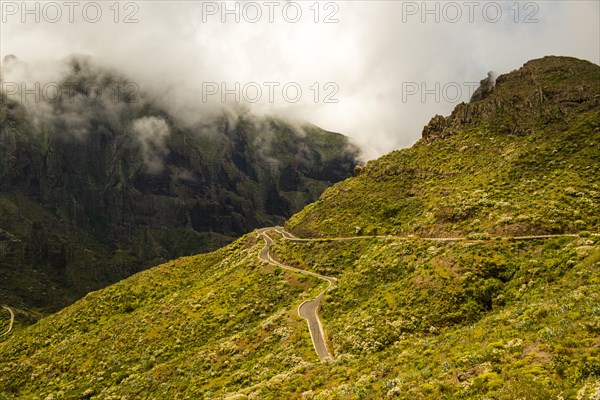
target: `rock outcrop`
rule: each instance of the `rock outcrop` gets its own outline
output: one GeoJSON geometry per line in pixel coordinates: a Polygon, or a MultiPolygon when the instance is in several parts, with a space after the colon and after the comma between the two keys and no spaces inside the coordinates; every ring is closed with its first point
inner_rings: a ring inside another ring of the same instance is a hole
{"type": "Polygon", "coordinates": [[[424,128],[421,136],[426,140],[433,140],[457,133],[460,130],[475,126],[484,127],[493,132],[508,134],[525,135],[550,123],[565,122],[569,114],[594,109],[600,107],[600,89],[597,85],[597,66],[590,62],[567,57],[550,56],[528,62],[520,69],[498,77],[493,88],[489,85],[490,80],[486,78],[470,103],[459,103],[448,118],[436,114],[424,128]]]}
{"type": "Polygon", "coordinates": [[[482,100],[489,96],[492,93],[496,83],[497,75],[495,72],[491,71],[487,73],[487,77],[480,81],[480,85],[473,94],[470,100],[470,103],[477,101],[482,100]]]}

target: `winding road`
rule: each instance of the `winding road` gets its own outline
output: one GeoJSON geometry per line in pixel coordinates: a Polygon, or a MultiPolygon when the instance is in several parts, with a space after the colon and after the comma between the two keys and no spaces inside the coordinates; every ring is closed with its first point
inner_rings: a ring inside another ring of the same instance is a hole
{"type": "Polygon", "coordinates": [[[0,334],[0,337],[2,337],[9,334],[12,330],[14,323],[14,313],[11,308],[5,305],[2,305],[2,308],[6,309],[9,313],[10,315],[10,319],[9,326],[6,332],[0,334]]]}
{"type": "MultiPolygon", "coordinates": [[[[383,235],[316,238],[298,238],[281,227],[270,227],[257,230],[258,234],[265,240],[266,244],[259,254],[258,258],[281,268],[327,281],[329,285],[327,289],[319,294],[315,299],[305,301],[298,307],[298,315],[307,321],[314,348],[321,361],[334,360],[327,347],[323,326],[318,314],[318,309],[323,299],[326,292],[336,284],[337,279],[297,268],[281,263],[273,259],[270,253],[270,249],[273,239],[269,236],[268,232],[275,232],[281,235],[285,239],[294,242],[312,242],[343,241],[370,238],[377,238],[397,240],[408,240],[412,239],[429,240],[439,242],[466,241],[477,241],[494,240],[493,236],[489,238],[449,237],[428,238],[424,237],[383,235]]],[[[503,237],[503,239],[521,240],[542,239],[561,237],[575,237],[580,236],[577,234],[547,234],[543,235],[536,235],[503,237]]],[[[591,235],[598,235],[594,233],[591,235]]]]}
{"type": "Polygon", "coordinates": [[[266,244],[259,254],[257,258],[284,269],[306,275],[312,276],[328,282],[328,288],[322,292],[314,299],[303,302],[298,308],[298,315],[307,321],[308,326],[313,346],[317,354],[321,361],[334,360],[327,347],[323,326],[318,314],[318,309],[323,299],[326,292],[338,282],[336,278],[322,275],[290,266],[279,262],[273,259],[270,253],[270,247],[273,241],[267,232],[273,231],[282,235],[285,239],[290,240],[297,239],[288,232],[279,227],[263,228],[257,231],[260,236],[265,240],[266,244]]]}

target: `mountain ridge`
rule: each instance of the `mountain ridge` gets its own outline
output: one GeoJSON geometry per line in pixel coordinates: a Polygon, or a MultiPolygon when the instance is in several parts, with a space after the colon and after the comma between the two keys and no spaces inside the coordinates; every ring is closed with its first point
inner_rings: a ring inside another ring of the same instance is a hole
{"type": "Polygon", "coordinates": [[[592,63],[571,58],[549,57],[528,62],[523,68],[498,77],[497,85],[489,96],[482,100],[467,104],[459,104],[449,117],[435,116],[424,129],[422,138],[412,148],[395,151],[367,164],[356,179],[337,184],[326,190],[319,200],[288,220],[286,227],[299,236],[334,236],[363,234],[381,234],[435,236],[459,236],[476,233],[519,235],[587,231],[599,223],[592,206],[598,197],[598,182],[587,185],[589,174],[599,174],[596,148],[600,105],[599,67],[592,63]],[[539,98],[539,87],[530,82],[530,68],[540,73],[538,79],[547,83],[546,93],[555,93],[549,101],[540,103],[530,100],[539,98]],[[560,187],[570,193],[552,193],[551,197],[560,197],[561,210],[544,200],[543,191],[558,191],[560,187]],[[338,217],[335,225],[324,223],[334,208],[338,217]],[[570,197],[583,197],[580,204],[566,200],[570,197]],[[567,115],[556,119],[560,106],[567,115]],[[558,80],[555,74],[573,70],[558,80]],[[581,218],[572,220],[566,215],[581,214],[581,218]],[[529,177],[538,176],[544,181],[530,181],[529,177]],[[363,197],[353,196],[354,191],[362,191],[363,197]],[[468,226],[473,219],[480,220],[475,226],[468,226]],[[420,162],[424,157],[431,161],[425,164],[420,162]],[[489,171],[490,162],[497,167],[489,171]],[[548,159],[548,164],[539,161],[548,159]],[[327,201],[335,197],[335,202],[327,201]]]}

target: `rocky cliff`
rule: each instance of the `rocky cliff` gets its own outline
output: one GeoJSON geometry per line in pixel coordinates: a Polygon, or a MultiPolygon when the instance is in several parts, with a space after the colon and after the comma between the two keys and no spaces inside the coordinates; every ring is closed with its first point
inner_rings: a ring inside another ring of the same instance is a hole
{"type": "Polygon", "coordinates": [[[492,132],[526,135],[547,125],[556,123],[563,128],[568,126],[566,119],[569,115],[600,108],[600,90],[597,83],[597,66],[590,62],[567,57],[549,56],[527,62],[523,67],[510,73],[498,76],[493,87],[487,85],[488,78],[481,81],[482,86],[476,91],[470,103],[459,104],[448,118],[436,114],[423,130],[422,137],[431,140],[455,134],[462,129],[476,126],[489,128],[492,132]]]}
{"type": "MultiPolygon", "coordinates": [[[[121,75],[95,66],[89,58],[73,57],[65,61],[67,67],[61,85],[69,84],[72,92],[56,101],[21,101],[24,97],[4,96],[0,109],[0,266],[2,270],[0,302],[47,309],[59,308],[88,292],[125,277],[139,270],[171,258],[213,249],[256,227],[280,223],[317,197],[330,184],[349,177],[357,160],[357,151],[344,136],[304,123],[294,123],[271,117],[257,117],[246,111],[216,113],[190,125],[179,120],[143,92],[136,101],[110,99],[109,86],[126,81],[121,75]],[[95,95],[89,91],[105,89],[98,101],[90,101],[95,95]]],[[[4,62],[10,66],[19,60],[10,59],[4,62]]]]}

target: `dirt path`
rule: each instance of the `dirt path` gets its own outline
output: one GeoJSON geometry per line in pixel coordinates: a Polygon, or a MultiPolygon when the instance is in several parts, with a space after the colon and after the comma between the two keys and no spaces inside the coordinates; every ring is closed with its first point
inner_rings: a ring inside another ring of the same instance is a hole
{"type": "Polygon", "coordinates": [[[9,313],[10,315],[10,319],[9,326],[6,332],[0,334],[0,337],[2,337],[9,334],[12,330],[14,323],[14,314],[11,308],[5,305],[2,305],[2,308],[6,309],[9,313]]]}
{"type": "Polygon", "coordinates": [[[274,231],[281,234],[284,238],[290,240],[290,237],[286,235],[288,233],[279,228],[265,228],[257,230],[259,234],[266,242],[265,246],[258,255],[260,259],[284,269],[302,274],[312,276],[327,281],[329,285],[327,289],[319,294],[315,299],[304,301],[298,308],[298,315],[307,321],[309,331],[313,345],[317,354],[322,361],[334,359],[328,350],[323,327],[318,314],[318,309],[322,301],[327,290],[335,285],[337,279],[333,277],[324,276],[311,271],[302,270],[279,262],[273,259],[270,253],[270,247],[273,240],[268,234],[269,231],[274,231]]]}
{"type": "MultiPolygon", "coordinates": [[[[383,235],[365,235],[342,237],[305,238],[299,238],[295,236],[281,227],[272,227],[267,229],[276,231],[286,239],[293,242],[313,242],[344,241],[375,238],[381,239],[402,240],[414,240],[412,239],[427,240],[441,242],[464,241],[472,241],[493,240],[497,237],[490,234],[490,237],[481,239],[465,237],[431,237],[409,236],[383,235]]],[[[546,234],[542,235],[507,236],[498,236],[503,239],[516,240],[524,240],[543,239],[563,237],[578,237],[578,234],[546,234]]],[[[598,235],[597,233],[591,233],[591,235],[598,235]]]]}

